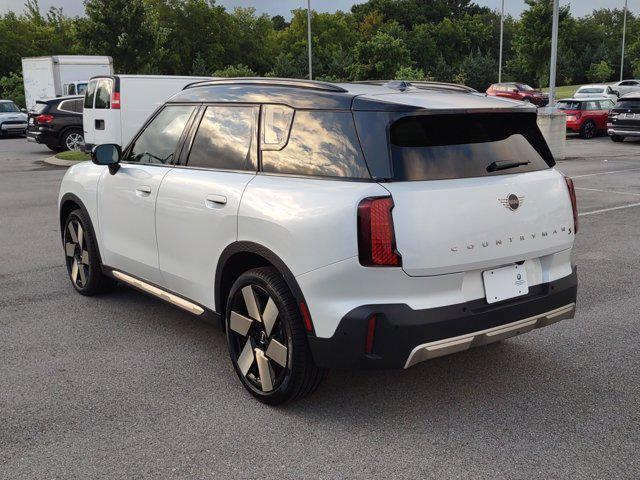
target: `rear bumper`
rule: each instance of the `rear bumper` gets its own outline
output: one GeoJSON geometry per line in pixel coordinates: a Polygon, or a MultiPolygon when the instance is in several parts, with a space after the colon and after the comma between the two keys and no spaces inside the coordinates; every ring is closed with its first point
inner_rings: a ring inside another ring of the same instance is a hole
{"type": "Polygon", "coordinates": [[[386,304],[366,305],[353,309],[340,322],[334,334],[330,338],[309,337],[309,343],[316,365],[325,368],[406,368],[422,361],[495,341],[542,327],[574,315],[577,289],[577,275],[575,267],[570,275],[555,281],[531,287],[528,295],[496,304],[487,304],[484,298],[460,304],[414,311],[407,304],[386,304]],[[365,353],[368,320],[372,315],[376,316],[372,354],[365,353]]]}
{"type": "Polygon", "coordinates": [[[59,144],[59,140],[57,132],[54,132],[48,129],[41,129],[32,127],[26,131],[27,141],[34,142],[40,144],[44,144],[53,146],[57,146],[59,144]]]}
{"type": "Polygon", "coordinates": [[[615,127],[611,125],[607,125],[607,131],[608,135],[613,136],[613,135],[617,136],[626,137],[640,137],[640,125],[637,127],[615,127]]]}

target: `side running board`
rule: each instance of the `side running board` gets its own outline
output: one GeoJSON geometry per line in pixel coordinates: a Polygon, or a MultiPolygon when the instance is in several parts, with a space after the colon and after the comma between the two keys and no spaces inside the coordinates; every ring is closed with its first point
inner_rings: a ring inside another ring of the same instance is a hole
{"type": "Polygon", "coordinates": [[[157,297],[196,315],[201,315],[204,313],[204,309],[200,306],[171,293],[165,291],[155,286],[149,284],[143,281],[128,275],[119,271],[114,270],[110,273],[118,280],[124,282],[145,292],[149,293],[157,297]]]}

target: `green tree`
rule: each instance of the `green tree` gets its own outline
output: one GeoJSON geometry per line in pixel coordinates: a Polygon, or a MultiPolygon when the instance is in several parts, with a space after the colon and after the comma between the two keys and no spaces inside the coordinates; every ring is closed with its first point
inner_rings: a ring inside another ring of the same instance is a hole
{"type": "Polygon", "coordinates": [[[391,79],[401,67],[408,66],[411,62],[409,50],[404,42],[400,39],[383,32],[378,32],[369,41],[357,43],[354,50],[355,63],[350,66],[349,70],[352,78],[356,80],[371,79],[391,79]]]}
{"type": "Polygon", "coordinates": [[[228,66],[223,69],[216,70],[210,75],[216,77],[223,77],[227,78],[232,77],[253,77],[257,76],[255,72],[248,66],[241,64],[236,65],[232,65],[228,66]]]}
{"type": "Polygon", "coordinates": [[[85,0],[85,10],[88,21],[80,24],[78,34],[80,42],[85,45],[89,53],[111,56],[118,71],[122,73],[140,73],[148,71],[154,54],[154,36],[144,0],[85,0]]]}
{"type": "Polygon", "coordinates": [[[587,73],[587,78],[592,82],[602,83],[610,80],[614,72],[614,71],[608,63],[607,61],[603,60],[597,63],[592,63],[587,73]]]}
{"type": "Polygon", "coordinates": [[[0,78],[0,98],[12,100],[21,108],[25,108],[25,99],[22,75],[14,72],[12,72],[8,75],[0,78]]]}
{"type": "MultiPolygon", "coordinates": [[[[514,70],[519,70],[526,75],[525,81],[532,81],[540,86],[547,84],[551,46],[551,37],[553,6],[553,0],[524,0],[529,7],[522,14],[516,33],[513,40],[514,54],[510,67],[514,70]]],[[[569,17],[569,7],[560,7],[559,16],[560,27],[558,31],[563,32],[569,17]]],[[[559,51],[559,55],[568,53],[559,51]]]]}
{"type": "Polygon", "coordinates": [[[422,81],[426,79],[425,73],[422,70],[408,66],[404,66],[397,70],[393,78],[397,80],[409,80],[422,81]]]}

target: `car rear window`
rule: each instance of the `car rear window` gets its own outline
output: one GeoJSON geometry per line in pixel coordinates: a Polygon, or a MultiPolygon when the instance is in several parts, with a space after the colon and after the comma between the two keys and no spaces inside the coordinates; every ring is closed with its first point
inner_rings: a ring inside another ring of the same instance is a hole
{"type": "Polygon", "coordinates": [[[311,111],[297,110],[294,115],[290,135],[286,146],[281,150],[266,150],[263,146],[262,163],[264,172],[271,173],[359,179],[370,178],[360,147],[351,112],[335,111],[311,111]]]}
{"type": "Polygon", "coordinates": [[[92,80],[94,81],[89,82],[87,90],[85,93],[84,106],[85,109],[89,109],[93,108],[94,99],[97,82],[97,80],[92,80]]]}
{"type": "Polygon", "coordinates": [[[537,126],[534,114],[510,113],[426,115],[402,117],[390,126],[391,155],[394,180],[404,181],[437,180],[529,172],[548,168],[554,164],[552,156],[537,126]],[[501,165],[524,161],[528,164],[493,171],[491,164],[501,165]]]}
{"type": "Polygon", "coordinates": [[[604,93],[604,89],[602,88],[580,88],[577,93],[584,94],[604,93]]]}
{"type": "Polygon", "coordinates": [[[580,110],[581,108],[581,102],[567,101],[560,101],[556,104],[556,108],[562,110],[580,110]]]}
{"type": "Polygon", "coordinates": [[[616,103],[615,108],[630,109],[628,108],[635,109],[640,109],[640,99],[621,99],[616,103]]]}
{"type": "Polygon", "coordinates": [[[45,111],[49,105],[46,103],[38,101],[30,110],[29,112],[35,114],[39,114],[45,111]]]}

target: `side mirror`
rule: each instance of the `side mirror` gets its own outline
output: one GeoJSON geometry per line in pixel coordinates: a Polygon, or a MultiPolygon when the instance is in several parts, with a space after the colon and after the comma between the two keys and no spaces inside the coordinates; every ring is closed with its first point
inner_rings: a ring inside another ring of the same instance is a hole
{"type": "Polygon", "coordinates": [[[91,153],[91,159],[94,164],[101,165],[107,165],[111,174],[115,174],[119,168],[119,163],[121,159],[122,153],[120,146],[115,144],[103,144],[93,147],[91,153]]]}

